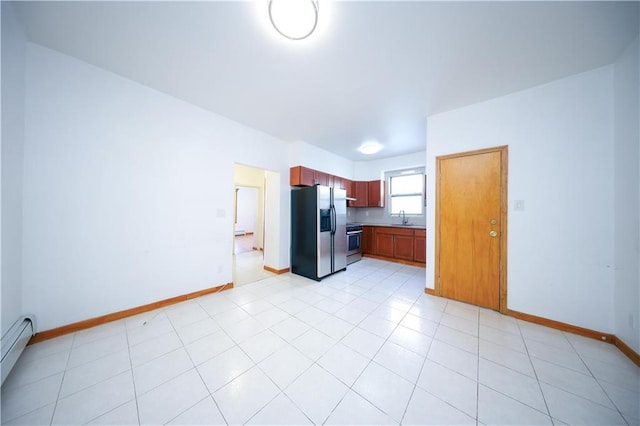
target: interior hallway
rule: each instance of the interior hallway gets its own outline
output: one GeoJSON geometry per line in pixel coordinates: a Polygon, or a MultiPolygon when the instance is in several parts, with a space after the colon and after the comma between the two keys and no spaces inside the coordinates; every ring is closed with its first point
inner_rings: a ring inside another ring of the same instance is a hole
{"type": "Polygon", "coordinates": [[[234,287],[241,286],[275,276],[274,273],[264,270],[264,263],[263,259],[264,253],[262,250],[254,250],[253,239],[255,235],[251,234],[242,236],[236,236],[234,241],[235,249],[233,258],[234,278],[234,287]]]}

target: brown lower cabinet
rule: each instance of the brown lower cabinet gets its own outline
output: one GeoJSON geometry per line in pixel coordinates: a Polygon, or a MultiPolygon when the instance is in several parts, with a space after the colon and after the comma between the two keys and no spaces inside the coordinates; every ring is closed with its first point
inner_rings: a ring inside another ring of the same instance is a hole
{"type": "Polygon", "coordinates": [[[400,259],[412,261],[415,261],[414,254],[414,235],[394,235],[394,257],[400,259]]]}
{"type": "Polygon", "coordinates": [[[426,231],[397,227],[375,226],[363,226],[362,249],[363,253],[395,259],[424,263],[426,262],[426,258],[425,254],[426,250],[424,246],[425,242],[426,231]]]}
{"type": "Polygon", "coordinates": [[[363,254],[374,254],[374,247],[375,239],[374,226],[363,226],[363,232],[361,242],[361,247],[363,254]]]}
{"type": "Polygon", "coordinates": [[[426,230],[415,230],[414,239],[414,257],[415,261],[420,262],[426,263],[426,230]]]}
{"type": "Polygon", "coordinates": [[[375,234],[375,242],[374,246],[376,255],[391,257],[395,257],[394,254],[394,235],[390,233],[380,232],[380,228],[377,228],[375,234]]]}

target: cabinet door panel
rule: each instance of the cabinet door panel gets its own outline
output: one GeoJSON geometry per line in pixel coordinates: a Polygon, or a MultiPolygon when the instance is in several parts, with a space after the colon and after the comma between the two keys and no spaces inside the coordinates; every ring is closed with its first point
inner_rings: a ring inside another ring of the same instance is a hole
{"type": "Polygon", "coordinates": [[[416,262],[426,263],[426,231],[422,230],[416,230],[415,233],[414,256],[416,262]]]}
{"type": "Polygon", "coordinates": [[[414,260],[414,240],[413,236],[401,235],[394,235],[394,257],[400,259],[412,261],[414,260]]]}
{"type": "Polygon", "coordinates": [[[329,175],[323,172],[319,171],[315,171],[315,183],[324,186],[330,186],[329,183],[329,175]]]}
{"type": "Polygon", "coordinates": [[[338,176],[332,176],[333,182],[333,186],[334,188],[345,189],[344,184],[344,179],[338,176]]]}
{"type": "Polygon", "coordinates": [[[308,186],[313,186],[315,183],[315,171],[312,169],[301,167],[301,181],[303,185],[308,186]]]}
{"type": "Polygon", "coordinates": [[[378,180],[374,181],[367,182],[368,202],[368,207],[384,207],[384,181],[378,180]]]}
{"type": "Polygon", "coordinates": [[[377,255],[390,257],[394,257],[394,237],[392,234],[380,233],[376,233],[375,237],[376,245],[375,250],[377,255]]]}
{"type": "Polygon", "coordinates": [[[353,185],[351,180],[347,179],[342,179],[343,184],[343,188],[341,188],[346,190],[346,196],[349,198],[355,198],[354,195],[353,185]]]}
{"type": "Polygon", "coordinates": [[[301,166],[297,166],[290,169],[290,186],[313,186],[315,182],[315,170],[311,169],[301,166]]]}
{"type": "Polygon", "coordinates": [[[370,226],[364,226],[363,229],[361,244],[361,247],[364,254],[375,254],[374,250],[375,242],[374,240],[375,236],[374,232],[374,228],[370,226]]]}
{"type": "Polygon", "coordinates": [[[352,207],[368,207],[368,183],[364,181],[353,181],[355,196],[356,200],[352,202],[352,207]]]}
{"type": "Polygon", "coordinates": [[[332,175],[328,174],[325,176],[327,176],[326,180],[327,182],[327,186],[334,188],[335,186],[335,177],[332,175]]]}

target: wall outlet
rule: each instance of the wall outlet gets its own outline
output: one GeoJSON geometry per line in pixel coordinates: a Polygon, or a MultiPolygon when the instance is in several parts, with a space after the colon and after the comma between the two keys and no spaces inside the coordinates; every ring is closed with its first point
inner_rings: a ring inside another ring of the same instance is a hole
{"type": "Polygon", "coordinates": [[[368,217],[369,215],[369,211],[365,211],[365,216],[368,217]]]}
{"type": "Polygon", "coordinates": [[[219,218],[224,218],[226,214],[225,209],[221,208],[217,208],[219,209],[216,209],[216,217],[219,218]]]}
{"type": "Polygon", "coordinates": [[[223,267],[222,265],[218,265],[218,273],[222,273],[223,271],[223,267]]]}

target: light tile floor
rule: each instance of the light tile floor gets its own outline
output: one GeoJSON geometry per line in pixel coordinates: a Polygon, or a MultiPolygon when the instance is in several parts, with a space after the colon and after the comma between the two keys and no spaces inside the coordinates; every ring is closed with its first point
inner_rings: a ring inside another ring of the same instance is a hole
{"type": "Polygon", "coordinates": [[[2,388],[2,424],[20,424],[396,424],[639,424],[640,370],[612,345],[505,317],[491,311],[424,294],[425,270],[366,258],[320,283],[289,274],[273,277],[241,287],[29,346],[2,388]]]}
{"type": "Polygon", "coordinates": [[[275,276],[274,273],[264,270],[263,252],[259,250],[253,250],[236,254],[233,256],[234,278],[234,286],[237,287],[275,276]]]}

